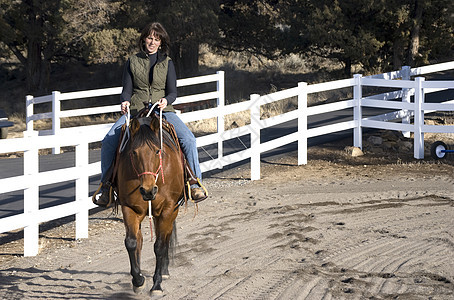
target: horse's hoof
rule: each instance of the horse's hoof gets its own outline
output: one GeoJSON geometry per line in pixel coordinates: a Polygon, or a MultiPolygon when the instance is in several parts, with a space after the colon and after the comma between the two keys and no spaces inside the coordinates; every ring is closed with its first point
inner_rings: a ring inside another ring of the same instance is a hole
{"type": "Polygon", "coordinates": [[[146,286],[146,279],[144,276],[144,282],[141,286],[137,286],[133,285],[133,290],[135,294],[141,294],[145,288],[146,286]]]}
{"type": "Polygon", "coordinates": [[[163,290],[150,290],[150,296],[155,298],[158,297],[162,297],[164,294],[163,290]]]}
{"type": "Polygon", "coordinates": [[[139,287],[133,286],[133,290],[135,294],[141,294],[143,291],[145,287],[145,284],[139,287]]]}
{"type": "Polygon", "coordinates": [[[170,275],[168,274],[164,275],[160,275],[162,276],[162,279],[169,279],[170,277],[170,275]]]}

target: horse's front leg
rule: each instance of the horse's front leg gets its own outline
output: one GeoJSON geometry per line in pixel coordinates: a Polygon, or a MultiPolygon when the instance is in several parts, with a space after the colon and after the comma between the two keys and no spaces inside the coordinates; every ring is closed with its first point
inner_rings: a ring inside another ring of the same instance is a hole
{"type": "Polygon", "coordinates": [[[151,290],[152,293],[162,293],[162,289],[161,285],[163,277],[166,278],[169,276],[168,266],[169,264],[169,255],[168,257],[170,243],[170,239],[172,235],[173,227],[173,222],[175,218],[164,218],[161,215],[156,222],[156,240],[154,246],[154,250],[156,258],[156,265],[155,272],[153,278],[153,286],[151,290]]]}
{"type": "Polygon", "coordinates": [[[128,252],[130,263],[132,279],[133,288],[135,292],[139,292],[141,288],[143,288],[145,281],[145,277],[141,274],[140,263],[142,246],[143,242],[143,238],[141,230],[141,221],[143,220],[143,216],[137,215],[133,210],[126,206],[122,206],[123,216],[125,224],[126,231],[125,242],[125,246],[128,252]]]}

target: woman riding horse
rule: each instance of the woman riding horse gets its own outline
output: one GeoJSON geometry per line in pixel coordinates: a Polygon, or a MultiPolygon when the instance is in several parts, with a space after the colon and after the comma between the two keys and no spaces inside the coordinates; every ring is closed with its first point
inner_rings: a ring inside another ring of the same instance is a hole
{"type": "MultiPolygon", "coordinates": [[[[174,126],[181,147],[189,165],[197,178],[201,181],[202,175],[199,164],[196,140],[193,134],[175,113],[172,103],[176,100],[177,94],[175,66],[169,56],[170,40],[166,31],[160,23],[155,22],[149,24],[142,30],[139,42],[140,52],[131,56],[125,65],[123,76],[123,87],[121,95],[121,111],[123,115],[112,127],[103,140],[101,152],[101,167],[102,171],[101,182],[101,195],[93,195],[93,202],[100,206],[106,207],[110,205],[110,182],[113,170],[113,162],[118,144],[122,126],[125,122],[125,112],[129,106],[132,116],[143,107],[143,103],[149,102],[154,103],[158,102],[158,108],[163,110],[163,114],[166,120],[174,126]]],[[[191,197],[194,202],[200,202],[207,197],[204,190],[197,184],[191,184],[191,197]]]]}

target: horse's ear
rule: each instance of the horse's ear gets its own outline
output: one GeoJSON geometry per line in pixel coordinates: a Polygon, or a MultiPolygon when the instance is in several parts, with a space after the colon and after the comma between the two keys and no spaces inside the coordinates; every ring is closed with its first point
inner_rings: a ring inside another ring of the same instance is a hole
{"type": "Polygon", "coordinates": [[[149,125],[151,129],[155,132],[157,132],[159,129],[159,119],[156,117],[152,117],[150,121],[150,124],[149,125]]]}
{"type": "Polygon", "coordinates": [[[140,124],[138,120],[136,119],[132,119],[131,122],[130,126],[131,134],[134,135],[135,135],[135,134],[138,130],[140,128],[140,124]]]}

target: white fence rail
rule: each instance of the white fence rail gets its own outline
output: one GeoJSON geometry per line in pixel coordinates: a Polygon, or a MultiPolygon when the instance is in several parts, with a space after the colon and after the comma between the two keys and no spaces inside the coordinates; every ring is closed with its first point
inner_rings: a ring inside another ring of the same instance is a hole
{"type": "MultiPolygon", "coordinates": [[[[424,81],[423,77],[410,80],[411,76],[454,69],[454,62],[413,69],[405,68],[400,71],[365,77],[356,74],[354,78],[310,85],[300,82],[297,87],[262,96],[253,94],[248,101],[226,105],[224,97],[224,73],[179,80],[177,86],[182,86],[217,81],[217,91],[177,98],[177,103],[187,103],[210,99],[217,99],[217,107],[194,112],[182,113],[180,116],[184,122],[213,118],[217,118],[217,132],[197,138],[198,147],[217,144],[218,154],[216,158],[201,163],[202,172],[220,168],[230,164],[250,159],[251,163],[251,180],[260,179],[260,157],[261,153],[295,142],[298,142],[298,164],[307,164],[307,142],[308,138],[345,130],[353,128],[354,146],[362,147],[362,128],[367,127],[410,132],[414,132],[414,157],[420,159],[424,157],[423,138],[424,132],[435,132],[454,133],[454,126],[429,126],[424,124],[424,113],[431,111],[454,111],[454,101],[450,100],[440,104],[424,103],[424,96],[428,92],[454,88],[454,81],[424,81]],[[307,120],[309,116],[343,110],[349,108],[353,109],[352,120],[308,129],[307,120]],[[353,90],[353,98],[338,102],[307,107],[307,96],[311,94],[348,88],[353,90]],[[265,119],[261,119],[260,106],[296,96],[298,100],[297,109],[286,113],[265,119]],[[260,130],[286,122],[297,120],[298,131],[264,143],[260,143],[260,130]],[[250,110],[250,124],[234,129],[224,130],[224,115],[250,110]],[[228,155],[223,155],[223,141],[249,134],[251,139],[250,147],[228,155]],[[363,86],[390,87],[400,90],[367,97],[362,97],[363,86]],[[372,107],[394,109],[398,111],[363,119],[362,107],[372,107]],[[401,119],[402,123],[388,122],[396,119],[401,119]],[[383,101],[401,98],[402,101],[383,101]],[[415,99],[411,103],[411,95],[415,99]],[[404,80],[389,80],[401,78],[404,80]]],[[[24,175],[0,179],[0,194],[24,189],[24,213],[0,219],[0,233],[24,228],[24,255],[31,256],[38,254],[38,235],[40,223],[70,215],[76,215],[76,238],[88,238],[88,212],[93,206],[88,195],[89,176],[99,174],[100,162],[88,163],[88,147],[89,143],[101,140],[111,124],[90,127],[90,135],[86,135],[86,127],[77,127],[69,129],[61,129],[58,119],[69,116],[86,115],[118,111],[118,106],[60,111],[60,101],[103,95],[120,94],[119,88],[70,93],[55,92],[51,95],[37,98],[27,96],[27,130],[24,134],[25,138],[4,140],[0,141],[0,151],[4,153],[24,151],[24,175]],[[76,184],[76,200],[70,203],[39,210],[39,186],[69,180],[74,180],[76,184]],[[46,172],[38,172],[39,148],[57,148],[66,146],[75,146],[75,167],[46,172]],[[53,135],[40,136],[33,129],[33,120],[50,117],[53,121],[53,135]],[[40,114],[33,114],[33,105],[52,100],[52,112],[40,114]],[[72,135],[61,135],[62,130],[71,130],[72,135]]]]}

